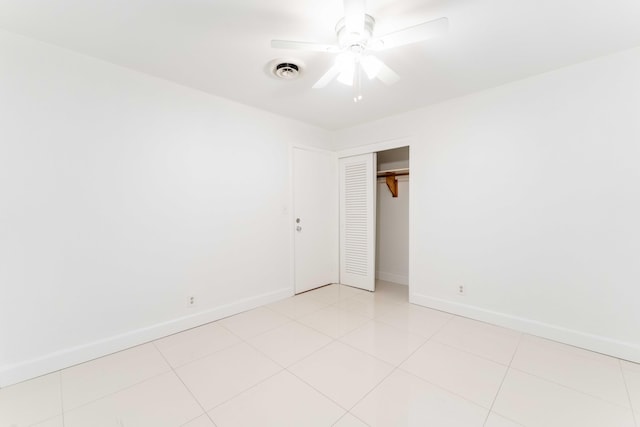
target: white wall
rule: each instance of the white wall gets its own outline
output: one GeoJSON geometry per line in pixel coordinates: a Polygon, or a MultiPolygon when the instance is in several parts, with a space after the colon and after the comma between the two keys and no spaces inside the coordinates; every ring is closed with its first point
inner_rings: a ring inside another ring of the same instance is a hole
{"type": "Polygon", "coordinates": [[[293,293],[290,277],[290,143],[327,147],[331,135],[324,131],[48,45],[0,31],[0,335],[0,386],[73,364],[284,297],[293,293]],[[186,308],[187,295],[197,296],[197,308],[186,308]]]}
{"type": "Polygon", "coordinates": [[[409,281],[409,176],[398,176],[398,197],[394,199],[388,188],[384,178],[379,178],[377,183],[376,242],[376,278],[400,284],[408,285],[409,281]]]}
{"type": "Polygon", "coordinates": [[[640,49],[633,49],[448,102],[338,132],[336,150],[397,138],[406,138],[411,144],[412,223],[411,228],[410,301],[507,326],[640,362],[640,286],[640,125],[640,49]],[[460,284],[467,288],[466,296],[455,295],[460,284]]]}

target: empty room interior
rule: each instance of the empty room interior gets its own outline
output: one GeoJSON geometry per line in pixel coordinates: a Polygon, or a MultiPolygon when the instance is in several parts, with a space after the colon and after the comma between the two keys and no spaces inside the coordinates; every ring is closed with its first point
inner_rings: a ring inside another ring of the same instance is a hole
{"type": "Polygon", "coordinates": [[[0,0],[0,427],[324,427],[408,426],[431,427],[640,427],[640,2],[633,0],[241,0],[0,0]]]}

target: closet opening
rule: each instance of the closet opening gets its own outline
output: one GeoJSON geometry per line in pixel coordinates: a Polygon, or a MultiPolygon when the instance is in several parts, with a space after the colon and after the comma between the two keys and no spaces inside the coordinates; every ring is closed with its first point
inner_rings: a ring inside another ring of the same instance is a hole
{"type": "Polygon", "coordinates": [[[409,224],[410,148],[406,146],[377,152],[376,209],[375,219],[376,225],[375,260],[375,270],[376,292],[390,292],[408,302],[409,268],[409,224]]]}

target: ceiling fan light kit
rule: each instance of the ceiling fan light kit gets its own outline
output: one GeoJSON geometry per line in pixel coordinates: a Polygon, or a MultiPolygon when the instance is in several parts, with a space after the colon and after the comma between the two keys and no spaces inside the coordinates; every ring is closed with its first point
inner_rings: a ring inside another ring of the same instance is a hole
{"type": "Polygon", "coordinates": [[[337,45],[330,45],[314,43],[282,40],[272,40],[270,45],[274,48],[285,49],[294,49],[338,54],[332,67],[313,85],[314,89],[323,88],[335,79],[341,83],[353,87],[354,92],[353,99],[355,103],[362,99],[362,75],[365,74],[369,80],[376,78],[388,85],[394,84],[401,78],[398,74],[377,57],[373,56],[370,52],[388,49],[419,42],[444,34],[448,29],[448,18],[441,18],[396,31],[380,37],[374,37],[375,19],[370,15],[365,13],[365,0],[344,0],[344,6],[345,16],[336,23],[337,45]]]}

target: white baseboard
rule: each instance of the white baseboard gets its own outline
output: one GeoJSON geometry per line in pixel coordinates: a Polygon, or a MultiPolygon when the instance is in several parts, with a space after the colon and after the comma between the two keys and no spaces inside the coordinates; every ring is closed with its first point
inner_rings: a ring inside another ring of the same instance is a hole
{"type": "Polygon", "coordinates": [[[409,280],[408,276],[404,276],[380,271],[376,271],[376,278],[382,280],[391,282],[404,285],[409,285],[409,280]]]}
{"type": "Polygon", "coordinates": [[[276,291],[245,299],[229,304],[206,310],[129,332],[49,354],[39,358],[0,368],[0,387],[4,387],[43,375],[135,346],[211,322],[279,300],[293,295],[293,289],[285,288],[276,291]]]}
{"type": "Polygon", "coordinates": [[[640,363],[640,345],[616,340],[606,337],[591,334],[533,320],[493,311],[470,305],[448,300],[417,294],[411,294],[409,299],[411,303],[447,312],[512,329],[578,347],[627,360],[640,363]]]}

